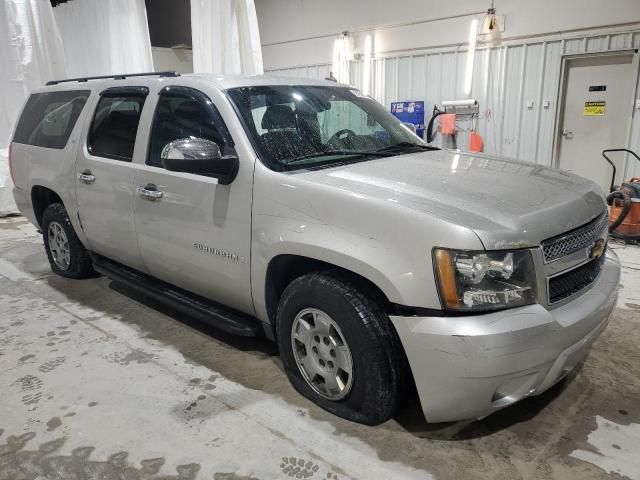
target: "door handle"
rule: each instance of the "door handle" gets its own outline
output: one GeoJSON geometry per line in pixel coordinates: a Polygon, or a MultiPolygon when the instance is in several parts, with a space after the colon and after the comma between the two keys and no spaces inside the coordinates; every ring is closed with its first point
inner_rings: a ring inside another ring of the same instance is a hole
{"type": "Polygon", "coordinates": [[[95,181],[96,177],[94,176],[90,170],[87,169],[78,175],[78,179],[82,182],[86,184],[93,184],[95,181]]]}
{"type": "Polygon", "coordinates": [[[566,139],[572,139],[573,137],[573,132],[569,130],[565,129],[563,129],[561,133],[566,139]]]}
{"type": "Polygon", "coordinates": [[[163,196],[163,192],[158,190],[154,184],[148,184],[144,186],[138,186],[135,191],[142,197],[151,201],[155,201],[161,199],[163,196]]]}

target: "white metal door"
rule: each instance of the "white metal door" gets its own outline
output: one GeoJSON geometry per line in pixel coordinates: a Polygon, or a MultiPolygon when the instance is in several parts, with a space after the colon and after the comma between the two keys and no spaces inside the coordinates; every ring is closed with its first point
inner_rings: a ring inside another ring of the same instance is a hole
{"type": "MultiPolygon", "coordinates": [[[[558,131],[558,167],[593,180],[608,192],[611,176],[611,168],[604,160],[601,155],[602,150],[610,148],[625,148],[627,144],[629,122],[633,106],[633,89],[636,73],[633,53],[589,56],[567,60],[564,81],[564,97],[558,131]]],[[[617,159],[618,177],[615,181],[619,183],[624,173],[623,156],[617,159]]]]}

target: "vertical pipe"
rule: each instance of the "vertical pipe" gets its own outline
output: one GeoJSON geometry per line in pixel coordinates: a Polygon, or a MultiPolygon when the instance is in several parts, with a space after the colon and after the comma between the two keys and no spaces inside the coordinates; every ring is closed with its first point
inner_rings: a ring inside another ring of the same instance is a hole
{"type": "Polygon", "coordinates": [[[452,100],[455,100],[457,96],[457,79],[458,77],[457,73],[458,67],[458,53],[457,49],[454,53],[453,66],[454,64],[453,71],[453,96],[452,100]]]}
{"type": "Polygon", "coordinates": [[[365,95],[369,95],[371,91],[371,65],[372,43],[372,39],[371,35],[366,35],[364,43],[364,55],[362,69],[362,90],[365,95]]]}
{"type": "MultiPolygon", "coordinates": [[[[414,57],[410,55],[409,59],[408,78],[408,97],[413,97],[412,87],[412,83],[413,63],[414,57]]],[[[411,100],[414,98],[407,98],[407,100],[411,100]]]]}
{"type": "Polygon", "coordinates": [[[536,142],[534,152],[534,159],[535,163],[540,163],[538,158],[540,138],[539,138],[542,109],[542,104],[543,100],[542,98],[544,91],[544,80],[546,71],[547,43],[543,41],[542,63],[538,83],[538,96],[536,104],[538,109],[536,117],[535,128],[535,136],[536,142]]]}
{"type": "Polygon", "coordinates": [[[524,110],[523,105],[524,97],[523,99],[524,93],[526,67],[528,48],[528,44],[524,44],[520,72],[520,80],[519,91],[518,95],[519,99],[518,105],[519,105],[518,119],[516,141],[516,158],[520,159],[521,131],[522,122],[522,118],[524,110]]]}
{"type": "Polygon", "coordinates": [[[465,68],[465,75],[464,79],[463,92],[465,96],[470,96],[472,89],[472,85],[477,39],[478,19],[473,19],[470,25],[467,56],[465,68]]]}
{"type": "Polygon", "coordinates": [[[444,54],[440,53],[438,55],[439,63],[438,92],[438,102],[441,103],[443,99],[443,55],[444,54]]]}
{"type": "Polygon", "coordinates": [[[486,117],[486,112],[488,111],[489,99],[489,84],[490,78],[489,74],[491,61],[491,49],[492,48],[488,47],[483,50],[484,57],[484,74],[483,95],[483,99],[484,103],[483,107],[485,112],[485,115],[479,115],[479,123],[481,118],[483,118],[483,135],[488,135],[488,122],[486,117]]]}
{"type": "Polygon", "coordinates": [[[504,111],[504,106],[506,93],[506,89],[505,87],[509,56],[508,53],[509,47],[505,46],[503,48],[503,52],[504,61],[502,62],[500,76],[501,74],[500,83],[500,100],[499,104],[501,118],[500,127],[500,145],[498,150],[497,148],[497,153],[501,156],[503,151],[504,137],[504,122],[505,118],[504,111]]]}
{"type": "Polygon", "coordinates": [[[427,105],[428,87],[429,89],[428,80],[429,71],[428,68],[428,55],[424,53],[423,57],[424,61],[424,68],[423,87],[424,87],[422,91],[424,92],[423,95],[425,102],[425,115],[426,113],[427,105]]]}

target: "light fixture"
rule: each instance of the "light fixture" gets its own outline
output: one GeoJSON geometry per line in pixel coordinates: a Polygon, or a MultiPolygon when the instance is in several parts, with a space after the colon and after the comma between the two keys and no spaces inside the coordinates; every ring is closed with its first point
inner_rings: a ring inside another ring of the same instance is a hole
{"type": "Polygon", "coordinates": [[[464,93],[466,96],[470,95],[472,88],[473,73],[477,38],[478,20],[474,18],[471,22],[469,32],[467,59],[465,72],[464,93]]]}
{"type": "Polygon", "coordinates": [[[370,34],[365,37],[364,46],[363,73],[362,80],[362,90],[365,95],[370,95],[371,78],[371,68],[372,46],[372,38],[370,34]]]}
{"type": "Polygon", "coordinates": [[[501,42],[501,30],[504,29],[504,16],[497,16],[493,0],[492,0],[491,6],[487,11],[483,24],[482,33],[488,35],[488,40],[491,46],[499,46],[501,42]]]}
{"type": "Polygon", "coordinates": [[[334,41],[333,50],[333,73],[338,82],[349,84],[349,61],[353,60],[354,54],[353,41],[354,39],[346,31],[341,33],[339,38],[334,41]]]}

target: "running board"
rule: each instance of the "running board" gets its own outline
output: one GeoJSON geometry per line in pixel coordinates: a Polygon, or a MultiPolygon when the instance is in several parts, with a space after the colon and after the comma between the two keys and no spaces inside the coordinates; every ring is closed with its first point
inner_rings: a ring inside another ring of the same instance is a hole
{"type": "Polygon", "coordinates": [[[95,270],[113,280],[121,283],[140,293],[226,333],[237,336],[252,337],[264,337],[264,330],[261,322],[255,318],[239,313],[231,312],[222,306],[202,297],[198,296],[108,259],[91,252],[91,256],[95,270]]]}

